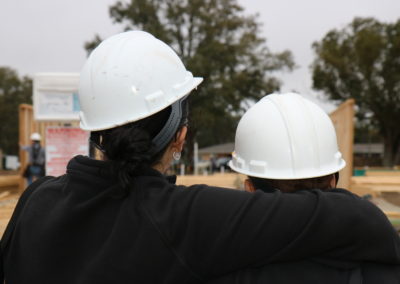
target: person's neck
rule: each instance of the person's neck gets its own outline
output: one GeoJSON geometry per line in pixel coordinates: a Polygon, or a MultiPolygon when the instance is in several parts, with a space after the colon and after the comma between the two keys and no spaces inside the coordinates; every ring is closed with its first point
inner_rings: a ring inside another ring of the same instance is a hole
{"type": "Polygon", "coordinates": [[[172,152],[169,147],[165,152],[161,159],[160,158],[159,162],[152,166],[152,168],[160,172],[160,173],[164,175],[166,173],[170,166],[172,161],[171,156],[172,158],[172,152]]]}
{"type": "Polygon", "coordinates": [[[161,163],[159,163],[151,167],[154,169],[158,171],[162,174],[165,174],[166,170],[167,172],[167,167],[166,167],[161,163]]]}

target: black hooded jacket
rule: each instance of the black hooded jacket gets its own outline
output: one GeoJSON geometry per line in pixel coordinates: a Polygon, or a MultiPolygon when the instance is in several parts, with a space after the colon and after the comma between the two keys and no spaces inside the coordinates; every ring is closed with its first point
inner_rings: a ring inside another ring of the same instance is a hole
{"type": "MultiPolygon", "coordinates": [[[[273,263],[257,268],[246,269],[229,274],[217,279],[207,282],[207,284],[303,284],[363,284],[400,284],[400,265],[386,263],[362,262],[351,262],[344,260],[340,261],[320,258],[311,258],[298,261],[273,263]]],[[[278,189],[270,188],[265,186],[258,187],[262,192],[272,193],[278,191],[278,189]]],[[[350,230],[349,234],[353,233],[350,230]]]]}
{"type": "Polygon", "coordinates": [[[400,266],[398,265],[372,263],[370,262],[351,263],[341,262],[327,262],[317,259],[304,260],[293,262],[273,263],[260,268],[247,269],[236,272],[208,282],[206,284],[400,284],[400,266]]]}
{"type": "Polygon", "coordinates": [[[111,172],[109,163],[78,156],[70,161],[65,175],[47,180],[35,189],[25,202],[12,223],[6,230],[7,240],[2,240],[4,268],[6,283],[74,284],[131,283],[201,283],[236,271],[272,263],[318,257],[334,261],[366,261],[400,264],[400,241],[384,214],[372,204],[359,198],[344,190],[325,192],[314,190],[291,194],[258,192],[252,193],[200,185],[187,187],[174,185],[158,172],[150,168],[140,170],[131,185],[129,194],[124,194],[111,172]]]}

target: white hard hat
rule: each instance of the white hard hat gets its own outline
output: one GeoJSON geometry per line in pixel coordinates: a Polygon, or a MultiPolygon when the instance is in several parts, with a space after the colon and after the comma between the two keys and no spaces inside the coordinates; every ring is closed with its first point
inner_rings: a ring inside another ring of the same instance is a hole
{"type": "Polygon", "coordinates": [[[236,130],[235,147],[232,159],[229,164],[232,169],[238,172],[249,176],[272,179],[302,179],[323,176],[337,172],[347,165],[338,149],[335,130],[332,122],[327,114],[315,104],[297,94],[289,93],[287,94],[274,94],[266,96],[248,110],[241,119],[236,130]]]}
{"type": "Polygon", "coordinates": [[[118,34],[105,40],[92,52],[82,70],[80,75],[79,98],[81,110],[80,115],[80,125],[82,129],[93,131],[108,129],[142,119],[156,113],[181,99],[202,82],[202,78],[193,77],[192,73],[188,72],[177,54],[167,45],[150,34],[142,31],[131,31],[118,34]]]}
{"type": "Polygon", "coordinates": [[[31,140],[34,141],[40,141],[41,139],[41,135],[38,133],[32,133],[30,137],[31,140]]]}

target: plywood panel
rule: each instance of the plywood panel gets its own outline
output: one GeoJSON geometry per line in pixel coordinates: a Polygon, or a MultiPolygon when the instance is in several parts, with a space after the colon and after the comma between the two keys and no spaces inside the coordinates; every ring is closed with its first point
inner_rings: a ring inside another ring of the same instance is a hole
{"type": "Polygon", "coordinates": [[[332,120],[336,131],[339,149],[341,152],[346,163],[346,167],[340,171],[340,177],[338,187],[342,188],[351,189],[351,180],[353,169],[353,154],[354,132],[354,107],[355,103],[354,99],[349,99],[339,106],[335,111],[330,114],[332,120]]]}
{"type": "Polygon", "coordinates": [[[244,175],[233,173],[227,173],[223,174],[203,175],[205,176],[195,175],[177,176],[177,185],[185,185],[187,186],[195,184],[206,184],[212,186],[223,187],[237,189],[244,189],[244,181],[247,177],[244,175]]]}

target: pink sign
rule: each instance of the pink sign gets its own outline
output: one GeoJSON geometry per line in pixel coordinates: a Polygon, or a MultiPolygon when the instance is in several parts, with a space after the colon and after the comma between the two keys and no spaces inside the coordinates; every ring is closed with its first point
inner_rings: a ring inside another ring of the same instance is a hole
{"type": "Polygon", "coordinates": [[[65,174],[67,165],[70,159],[77,155],[88,155],[89,146],[88,142],[89,132],[84,131],[79,128],[65,127],[48,127],[46,130],[46,175],[55,176],[59,176],[65,174]]]}

